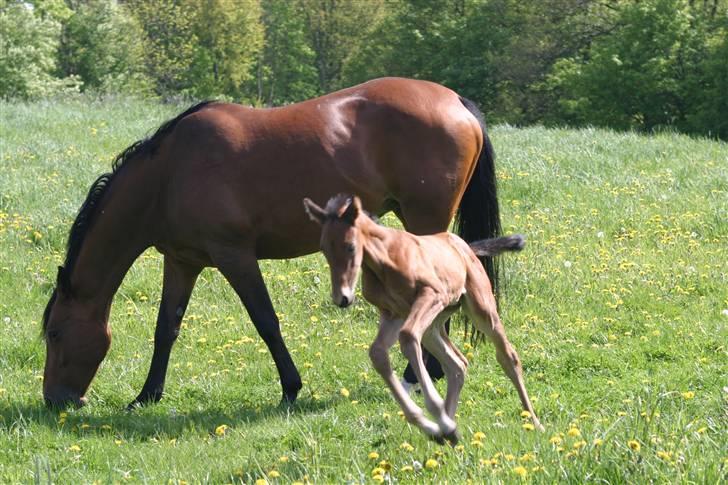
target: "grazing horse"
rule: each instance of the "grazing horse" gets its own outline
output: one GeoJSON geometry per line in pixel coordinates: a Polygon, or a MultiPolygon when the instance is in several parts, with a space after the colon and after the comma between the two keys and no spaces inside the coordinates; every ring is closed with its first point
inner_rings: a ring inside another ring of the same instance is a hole
{"type": "Polygon", "coordinates": [[[489,338],[495,345],[497,360],[518,391],[524,410],[528,411],[536,428],[544,430],[534,411],[525,387],[520,360],[517,353],[508,340],[497,312],[496,302],[489,279],[477,256],[494,256],[503,251],[521,250],[524,244],[522,236],[502,237],[467,243],[452,233],[444,232],[432,235],[420,236],[378,225],[363,211],[360,198],[341,194],[330,199],[324,210],[306,197],[303,202],[310,218],[322,226],[320,245],[330,267],[333,302],[341,307],[346,307],[353,303],[358,274],[361,268],[363,297],[380,310],[379,331],[368,352],[373,365],[385,381],[408,421],[416,425],[429,437],[441,443],[445,440],[455,443],[459,439],[454,418],[468,362],[461,352],[453,345],[444,329],[444,323],[461,305],[473,323],[474,329],[489,338]],[[402,352],[412,366],[422,387],[426,407],[436,422],[426,418],[394,375],[389,360],[388,351],[398,338],[402,352]],[[447,395],[443,403],[424,365],[421,344],[443,364],[447,382],[447,395]]]}
{"type": "MultiPolygon", "coordinates": [[[[419,80],[383,78],[290,106],[259,110],[234,104],[203,102],[163,124],[154,134],[131,145],[115,159],[112,172],[102,175],[94,182],[72,226],[65,259],[43,317],[43,334],[46,345],[43,391],[47,404],[85,403],[86,392],[112,341],[108,323],[111,301],[132,263],[147,248],[153,246],[164,255],[163,284],[150,369],[143,387],[131,406],[161,399],[171,350],[197,278],[203,267],[217,267],[238,294],[255,327],[271,353],[280,377],[284,401],[294,401],[303,383],[281,335],[279,323],[258,265],[258,259],[292,258],[318,251],[319,232],[299,209],[304,195],[321,199],[342,191],[358,194],[365,209],[380,215],[393,210],[409,231],[422,234],[444,231],[457,213],[461,235],[470,240],[498,235],[500,227],[492,146],[487,138],[482,116],[474,104],[441,85],[419,80]]],[[[484,262],[492,278],[498,273],[491,259],[484,262]]]]}

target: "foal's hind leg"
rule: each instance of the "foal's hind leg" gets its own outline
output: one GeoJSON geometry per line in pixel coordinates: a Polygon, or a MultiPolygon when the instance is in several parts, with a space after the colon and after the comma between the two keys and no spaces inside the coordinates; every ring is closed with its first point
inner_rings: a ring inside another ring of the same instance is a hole
{"type": "Polygon", "coordinates": [[[140,393],[128,407],[130,409],[138,405],[159,401],[162,397],[171,349],[178,336],[181,322],[197,277],[200,271],[199,267],[190,267],[179,262],[168,256],[164,257],[164,274],[162,295],[155,333],[153,355],[148,375],[144,385],[140,393]]]}
{"type": "Polygon", "coordinates": [[[447,380],[447,391],[445,401],[445,410],[450,418],[454,419],[455,414],[458,404],[459,396],[463,386],[467,367],[467,362],[463,356],[457,352],[455,348],[450,341],[444,327],[441,325],[434,325],[423,337],[423,344],[428,351],[442,363],[447,380]]]}
{"type": "Polygon", "coordinates": [[[399,337],[401,350],[412,366],[421,384],[426,407],[439,424],[442,438],[446,438],[452,442],[457,442],[456,424],[445,410],[444,403],[437,391],[425,367],[422,357],[421,341],[424,334],[431,325],[433,321],[443,309],[443,305],[431,290],[420,296],[414,303],[400,333],[399,337]]]}
{"type": "Polygon", "coordinates": [[[401,319],[394,319],[383,312],[380,315],[379,331],[369,350],[369,355],[375,369],[381,376],[388,386],[393,396],[400,406],[408,422],[415,424],[426,434],[434,439],[439,439],[440,429],[436,423],[426,418],[421,408],[414,402],[393,373],[388,353],[391,347],[397,339],[403,322],[401,319]]]}
{"type": "Polygon", "coordinates": [[[529,412],[534,426],[541,431],[545,430],[536,415],[525,387],[520,359],[516,351],[507,339],[504,328],[497,313],[495,300],[489,286],[485,289],[481,287],[475,288],[469,288],[466,297],[466,308],[477,328],[485,334],[495,345],[497,361],[516,388],[524,409],[529,412]]]}
{"type": "Polygon", "coordinates": [[[240,297],[253,323],[272,355],[279,374],[283,392],[282,403],[293,403],[302,385],[300,376],[281,335],[279,321],[275,312],[259,268],[257,260],[253,254],[242,254],[238,251],[229,249],[224,251],[217,251],[213,257],[213,261],[240,297]]]}

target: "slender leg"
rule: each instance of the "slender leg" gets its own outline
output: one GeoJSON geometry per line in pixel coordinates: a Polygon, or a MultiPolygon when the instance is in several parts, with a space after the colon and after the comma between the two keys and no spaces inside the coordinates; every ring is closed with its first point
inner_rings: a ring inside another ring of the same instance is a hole
{"type": "Polygon", "coordinates": [[[454,419],[456,410],[458,405],[458,399],[463,386],[467,367],[467,361],[461,360],[460,355],[454,351],[455,348],[450,341],[442,325],[437,325],[437,329],[434,325],[423,337],[423,342],[426,349],[443,364],[445,374],[447,378],[447,392],[444,406],[449,418],[454,419]]]}
{"type": "Polygon", "coordinates": [[[147,378],[140,393],[128,407],[130,409],[136,406],[152,402],[157,402],[162,398],[171,349],[179,334],[179,329],[193,288],[201,268],[185,266],[170,257],[164,256],[164,271],[162,297],[159,310],[155,333],[153,356],[147,378]]]}
{"type": "MultiPolygon", "coordinates": [[[[469,291],[466,297],[466,306],[474,323],[493,343],[495,347],[497,361],[516,388],[524,409],[529,412],[535,428],[541,431],[545,430],[536,415],[525,387],[520,359],[516,351],[507,339],[504,328],[496,311],[495,299],[489,290],[485,297],[477,298],[469,291]]],[[[481,296],[484,292],[479,292],[481,296]]]]}
{"type": "Polygon", "coordinates": [[[294,402],[302,386],[300,375],[283,340],[278,319],[275,312],[259,268],[257,260],[253,254],[241,254],[239,250],[231,250],[218,253],[213,257],[213,261],[241,299],[256,329],[271,353],[279,374],[283,393],[282,403],[290,403],[294,402]]]}
{"type": "Polygon", "coordinates": [[[392,371],[388,351],[397,339],[403,320],[399,319],[394,319],[382,312],[380,316],[379,331],[369,350],[369,355],[375,369],[381,376],[388,386],[393,396],[403,411],[406,419],[420,428],[425,434],[434,439],[439,440],[440,428],[436,423],[426,418],[423,411],[410,397],[392,371]]]}
{"type": "Polygon", "coordinates": [[[438,315],[443,309],[443,305],[436,296],[430,293],[425,293],[414,302],[410,313],[402,327],[399,338],[401,350],[412,365],[421,385],[426,407],[439,424],[442,436],[453,442],[457,442],[456,425],[445,410],[443,401],[433,384],[432,380],[426,370],[422,357],[421,341],[424,334],[438,315]]]}

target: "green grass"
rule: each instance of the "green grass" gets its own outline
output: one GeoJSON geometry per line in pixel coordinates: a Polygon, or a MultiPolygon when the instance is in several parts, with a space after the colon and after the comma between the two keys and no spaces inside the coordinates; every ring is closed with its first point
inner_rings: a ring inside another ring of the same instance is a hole
{"type": "MultiPolygon", "coordinates": [[[[111,321],[115,341],[89,392],[90,406],[61,415],[45,409],[40,398],[45,349],[39,338],[39,320],[53,285],[56,266],[62,261],[66,234],[91,181],[108,167],[115,154],[177,112],[181,107],[121,99],[99,102],[81,101],[0,104],[0,482],[256,482],[370,482],[379,461],[392,482],[486,482],[715,483],[725,479],[728,463],[728,144],[667,134],[650,137],[599,130],[494,127],[491,134],[497,150],[504,228],[528,235],[526,251],[506,258],[507,294],[502,309],[505,326],[524,363],[527,386],[547,432],[541,434],[523,429],[517,394],[498,367],[489,343],[469,349],[471,364],[458,413],[464,446],[450,449],[430,442],[400,418],[397,406],[368,362],[366,349],[375,332],[375,311],[362,300],[346,312],[330,304],[328,272],[321,255],[262,264],[291,351],[305,382],[298,403],[290,410],[277,408],[281,392],[273,362],[232,290],[215,270],[205,270],[198,283],[170,362],[166,397],[161,403],[129,413],[122,409],[139,392],[148,368],[161,281],[161,257],[150,249],[133,267],[114,300],[111,321]],[[432,458],[439,467],[419,469],[432,458]],[[476,431],[486,436],[472,444],[476,431]]],[[[392,352],[398,369],[405,367],[399,352],[392,352]]],[[[464,347],[461,330],[455,330],[454,339],[464,347]]]]}

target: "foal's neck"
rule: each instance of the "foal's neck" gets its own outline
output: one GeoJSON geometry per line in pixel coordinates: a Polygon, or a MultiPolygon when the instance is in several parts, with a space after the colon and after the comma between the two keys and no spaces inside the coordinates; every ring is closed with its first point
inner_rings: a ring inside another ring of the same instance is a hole
{"type": "Polygon", "coordinates": [[[367,216],[363,216],[361,221],[357,221],[363,238],[363,252],[364,250],[363,264],[378,274],[383,266],[390,266],[391,260],[389,253],[391,244],[395,241],[398,231],[376,224],[372,219],[367,216]]]}

